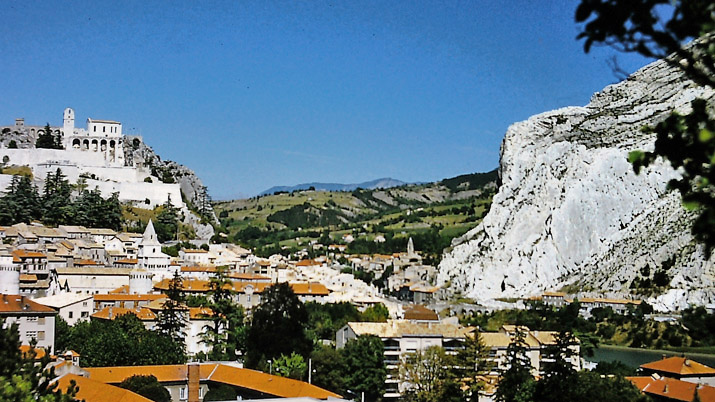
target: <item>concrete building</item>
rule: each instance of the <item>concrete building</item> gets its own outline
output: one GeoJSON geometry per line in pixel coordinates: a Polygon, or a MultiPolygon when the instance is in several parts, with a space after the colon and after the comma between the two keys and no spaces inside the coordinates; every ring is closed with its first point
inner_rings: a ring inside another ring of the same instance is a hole
{"type": "Polygon", "coordinates": [[[350,322],[336,332],[336,348],[341,349],[349,341],[363,335],[373,335],[378,337],[383,341],[384,347],[385,362],[388,373],[386,381],[386,391],[383,396],[383,400],[396,400],[404,389],[404,384],[400,384],[398,368],[400,361],[406,354],[434,346],[442,347],[449,353],[454,353],[461,348],[466,338],[472,329],[462,327],[456,324],[411,322],[406,320],[389,320],[385,323],[363,322],[350,322]]]}
{"type": "Polygon", "coordinates": [[[80,321],[88,321],[90,316],[94,312],[93,299],[91,295],[79,293],[60,293],[56,295],[33,299],[35,302],[55,309],[62,318],[71,326],[80,321]]]}
{"type": "Polygon", "coordinates": [[[20,340],[23,345],[29,345],[32,339],[37,340],[37,348],[47,348],[51,354],[54,353],[55,327],[55,317],[57,313],[54,309],[35,302],[24,296],[16,295],[8,295],[2,294],[0,297],[0,318],[4,319],[3,327],[7,328],[15,322],[18,326],[20,340]]]}
{"type": "Polygon", "coordinates": [[[158,239],[155,229],[151,220],[149,220],[141,241],[138,246],[138,251],[137,256],[139,268],[152,272],[156,272],[159,277],[168,277],[171,273],[169,269],[171,262],[171,257],[161,251],[161,244],[158,239]]]}

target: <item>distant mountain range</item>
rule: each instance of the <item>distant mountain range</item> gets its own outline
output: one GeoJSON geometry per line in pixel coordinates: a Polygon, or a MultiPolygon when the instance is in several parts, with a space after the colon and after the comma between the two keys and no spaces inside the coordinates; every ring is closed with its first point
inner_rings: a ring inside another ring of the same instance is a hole
{"type": "Polygon", "coordinates": [[[376,180],[360,183],[351,184],[329,183],[319,183],[315,182],[311,183],[305,183],[292,186],[274,186],[260,193],[259,196],[270,195],[279,192],[290,192],[298,190],[309,190],[311,187],[318,191],[352,191],[358,188],[366,189],[389,188],[401,186],[409,183],[390,178],[381,178],[376,180]]]}

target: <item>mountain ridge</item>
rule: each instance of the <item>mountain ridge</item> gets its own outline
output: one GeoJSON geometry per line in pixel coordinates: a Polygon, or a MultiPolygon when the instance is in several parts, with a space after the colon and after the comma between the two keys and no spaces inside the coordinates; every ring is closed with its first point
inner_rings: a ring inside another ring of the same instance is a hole
{"type": "Polygon", "coordinates": [[[258,196],[261,196],[273,194],[277,192],[288,192],[306,190],[313,188],[317,191],[352,191],[360,188],[367,189],[388,188],[397,187],[410,184],[419,184],[417,183],[409,183],[387,177],[359,183],[346,184],[340,183],[327,183],[319,182],[303,183],[291,186],[274,186],[258,194],[258,196]]]}

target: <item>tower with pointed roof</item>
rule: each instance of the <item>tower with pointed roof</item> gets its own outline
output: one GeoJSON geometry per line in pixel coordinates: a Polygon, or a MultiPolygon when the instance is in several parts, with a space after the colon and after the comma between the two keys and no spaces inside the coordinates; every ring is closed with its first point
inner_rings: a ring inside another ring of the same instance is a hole
{"type": "Polygon", "coordinates": [[[170,256],[161,251],[161,244],[158,239],[152,220],[149,220],[141,241],[138,245],[138,252],[137,256],[139,268],[152,271],[155,270],[163,270],[168,272],[170,261],[170,256]]]}

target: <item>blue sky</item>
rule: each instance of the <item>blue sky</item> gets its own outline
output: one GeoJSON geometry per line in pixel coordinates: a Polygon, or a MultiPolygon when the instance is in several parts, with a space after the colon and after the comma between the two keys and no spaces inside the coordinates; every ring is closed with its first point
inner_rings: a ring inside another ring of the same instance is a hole
{"type": "Polygon", "coordinates": [[[288,185],[316,181],[350,183],[389,177],[411,182],[436,180],[461,174],[491,170],[498,165],[499,145],[509,124],[558,107],[586,104],[593,93],[618,80],[606,62],[615,54],[624,70],[633,72],[648,60],[599,47],[584,55],[573,16],[578,1],[297,1],[141,1],[1,1],[0,122],[11,125],[16,117],[25,117],[27,124],[60,124],[64,107],[74,107],[80,128],[87,117],[122,121],[126,133],[138,133],[164,158],[183,163],[198,173],[215,199],[251,196],[274,185],[288,185]]]}

